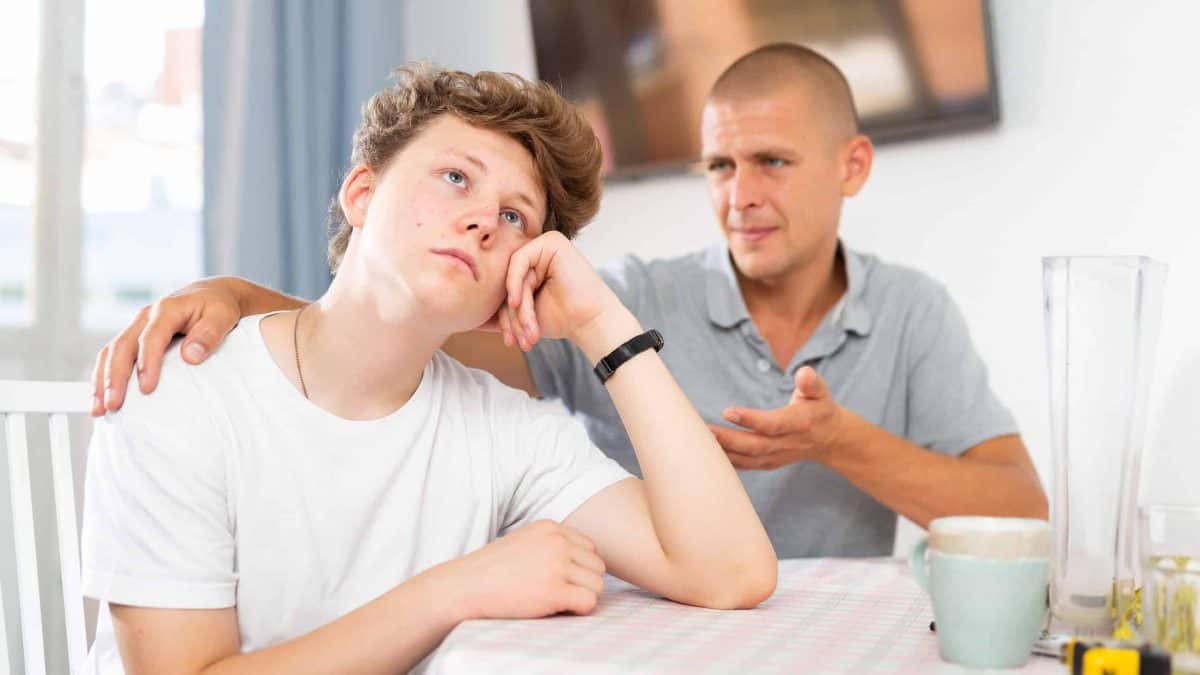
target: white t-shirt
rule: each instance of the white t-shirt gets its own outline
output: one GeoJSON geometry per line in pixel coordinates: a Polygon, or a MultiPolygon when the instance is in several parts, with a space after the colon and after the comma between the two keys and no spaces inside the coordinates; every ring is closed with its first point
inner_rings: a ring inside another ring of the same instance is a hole
{"type": "MultiPolygon", "coordinates": [[[[438,352],[426,367],[419,388],[402,408],[379,420],[349,422],[308,402],[290,383],[268,354],[256,317],[245,318],[216,353],[200,366],[185,365],[174,348],[168,351],[157,392],[145,397],[132,385],[122,410],[97,422],[89,451],[82,533],[83,593],[104,602],[163,608],[237,608],[242,650],[254,651],[305,634],[361,606],[427,568],[477,549],[508,530],[542,518],[561,521],[591,496],[629,475],[591,444],[583,427],[557,405],[538,401],[438,352]]],[[[123,673],[107,607],[103,605],[86,672],[123,673]]]]}

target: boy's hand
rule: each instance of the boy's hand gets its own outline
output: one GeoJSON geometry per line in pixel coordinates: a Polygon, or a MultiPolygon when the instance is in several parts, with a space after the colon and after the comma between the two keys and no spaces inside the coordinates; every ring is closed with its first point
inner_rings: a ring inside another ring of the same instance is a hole
{"type": "Polygon", "coordinates": [[[187,337],[180,346],[184,360],[194,365],[204,360],[233,328],[241,317],[239,301],[231,287],[217,279],[195,282],[141,310],[130,325],[104,346],[98,354],[92,376],[93,391],[92,416],[99,416],[119,409],[123,404],[129,380],[136,364],[141,392],[148,394],[156,388],[166,348],[177,333],[184,333],[187,337]]]}
{"type": "Polygon", "coordinates": [[[586,351],[587,339],[604,331],[614,332],[618,324],[623,331],[630,323],[631,315],[579,251],[560,232],[552,231],[539,236],[519,249],[511,256],[506,279],[507,302],[498,311],[498,322],[506,345],[518,344],[526,352],[541,338],[569,338],[586,351]]]}
{"type": "Polygon", "coordinates": [[[585,615],[593,610],[603,589],[604,564],[590,538],[554,521],[542,520],[523,527],[470,554],[446,564],[457,576],[454,584],[462,590],[460,619],[538,618],[566,611],[585,615]]]}

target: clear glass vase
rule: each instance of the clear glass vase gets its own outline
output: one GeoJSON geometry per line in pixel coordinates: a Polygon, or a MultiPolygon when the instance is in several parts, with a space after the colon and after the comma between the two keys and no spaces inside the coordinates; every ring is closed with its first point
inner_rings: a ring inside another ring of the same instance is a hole
{"type": "Polygon", "coordinates": [[[1136,537],[1138,490],[1148,394],[1152,376],[1167,266],[1144,257],[1053,257],[1043,259],[1045,308],[1053,461],[1053,489],[1051,521],[1055,531],[1055,561],[1051,587],[1051,606],[1055,629],[1086,637],[1132,638],[1139,612],[1136,537]]]}

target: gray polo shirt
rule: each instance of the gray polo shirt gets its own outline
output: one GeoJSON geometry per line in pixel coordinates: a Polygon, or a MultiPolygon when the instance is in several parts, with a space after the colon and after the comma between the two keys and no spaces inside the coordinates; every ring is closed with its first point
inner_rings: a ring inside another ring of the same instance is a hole
{"type": "MultiPolygon", "coordinates": [[[[787,364],[778,364],[749,317],[724,243],[679,258],[645,261],[629,256],[600,274],[646,328],[658,328],[666,338],[661,357],[706,422],[730,426],[721,415],[729,405],[773,410],[787,404],[793,391],[795,370],[809,364],[826,380],[835,400],[867,421],[934,452],[955,456],[990,438],[1018,432],[1014,420],[989,387],[985,366],[974,349],[963,317],[943,287],[924,274],[843,248],[849,284],[844,297],[823,319],[810,339],[787,364]]],[[[805,461],[770,471],[743,471],[739,473],[780,557],[891,555],[897,515],[824,465],[805,461]]],[[[559,399],[584,422],[593,441],[631,472],[640,475],[634,451],[608,394],[592,371],[592,365],[576,347],[563,340],[542,340],[527,356],[535,384],[544,396],[559,399]]]]}

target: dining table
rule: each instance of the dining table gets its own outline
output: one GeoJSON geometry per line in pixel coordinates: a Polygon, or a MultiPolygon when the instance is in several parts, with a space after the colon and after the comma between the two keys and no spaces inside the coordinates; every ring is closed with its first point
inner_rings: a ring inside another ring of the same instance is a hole
{"type": "MultiPolygon", "coordinates": [[[[928,595],[917,585],[904,560],[896,558],[811,558],[780,560],[776,593],[756,608],[745,610],[710,610],[672,602],[609,576],[595,611],[585,616],[563,615],[531,620],[472,620],[458,625],[424,664],[424,672],[433,675],[486,675],[492,673],[598,674],[617,673],[733,673],[749,675],[763,673],[892,673],[937,674],[990,672],[947,663],[939,657],[936,634],[931,628],[933,613],[928,595]]],[[[1021,668],[992,671],[1006,673],[1067,673],[1066,666],[1053,657],[1035,655],[1021,668]]]]}

